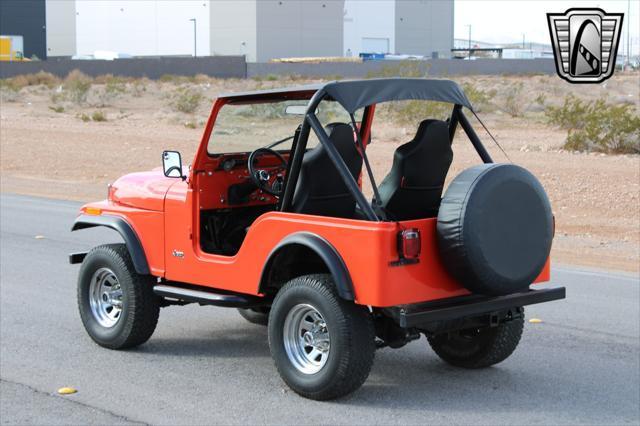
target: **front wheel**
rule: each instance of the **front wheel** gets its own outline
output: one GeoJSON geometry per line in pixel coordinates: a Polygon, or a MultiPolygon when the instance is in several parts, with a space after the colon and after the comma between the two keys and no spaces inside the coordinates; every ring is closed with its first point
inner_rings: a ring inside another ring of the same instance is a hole
{"type": "Polygon", "coordinates": [[[375,350],[375,333],[369,313],[366,308],[341,299],[337,294],[331,275],[318,274],[298,277],[291,280],[280,290],[273,303],[270,313],[268,327],[269,345],[273,359],[282,378],[292,390],[305,397],[317,400],[329,400],[349,394],[359,388],[367,378],[373,363],[375,350]]]}
{"type": "Polygon", "coordinates": [[[435,335],[427,337],[431,347],[438,356],[447,363],[459,367],[472,369],[485,368],[503,361],[514,352],[522,336],[524,321],[524,316],[512,320],[493,327],[463,330],[435,335]]]}
{"type": "Polygon", "coordinates": [[[80,269],[77,290],[78,304],[81,320],[90,337],[101,346],[112,349],[122,349],[137,346],[148,340],[154,332],[158,319],[161,299],[153,293],[154,278],[152,276],[140,275],[136,272],[125,244],[110,244],[96,247],[89,252],[84,260],[80,269]]]}

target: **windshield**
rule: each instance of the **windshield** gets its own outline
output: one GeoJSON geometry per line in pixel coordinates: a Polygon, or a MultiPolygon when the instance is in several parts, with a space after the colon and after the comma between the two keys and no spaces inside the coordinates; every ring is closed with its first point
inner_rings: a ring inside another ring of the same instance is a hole
{"type": "MultiPolygon", "coordinates": [[[[293,100],[276,102],[249,104],[225,104],[218,114],[208,143],[207,150],[210,155],[249,152],[261,147],[265,147],[283,139],[294,135],[296,129],[303,121],[304,115],[287,113],[294,110],[298,112],[306,109],[307,101],[293,100]],[[298,108],[289,108],[296,105],[298,108]]],[[[338,103],[327,101],[322,101],[316,112],[318,118],[323,125],[335,122],[350,123],[349,115],[338,103]]],[[[277,145],[273,148],[282,151],[291,150],[292,138],[277,145]]],[[[307,148],[315,147],[319,142],[314,132],[310,132],[307,148]]],[[[356,116],[357,122],[361,119],[362,111],[357,111],[356,116]]]]}

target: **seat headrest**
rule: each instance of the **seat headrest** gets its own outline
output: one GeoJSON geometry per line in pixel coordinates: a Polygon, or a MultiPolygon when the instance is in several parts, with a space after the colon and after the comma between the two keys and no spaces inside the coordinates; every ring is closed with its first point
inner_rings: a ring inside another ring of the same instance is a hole
{"type": "Polygon", "coordinates": [[[430,119],[426,119],[421,122],[415,135],[413,141],[421,139],[428,130],[442,129],[443,128],[448,129],[447,123],[441,120],[430,119]]]}
{"type": "Polygon", "coordinates": [[[354,133],[351,125],[344,123],[330,123],[325,126],[325,131],[336,148],[343,157],[347,154],[351,154],[353,151],[357,152],[355,141],[354,133]]]}

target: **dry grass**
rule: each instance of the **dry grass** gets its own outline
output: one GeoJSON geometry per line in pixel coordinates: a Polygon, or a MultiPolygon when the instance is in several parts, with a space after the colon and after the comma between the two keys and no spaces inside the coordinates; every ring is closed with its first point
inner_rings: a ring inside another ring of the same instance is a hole
{"type": "Polygon", "coordinates": [[[66,98],[71,101],[77,104],[83,104],[87,99],[88,93],[91,88],[93,81],[92,79],[83,73],[77,70],[74,70],[68,74],[64,81],[64,89],[66,93],[66,98]]]}
{"type": "MultiPolygon", "coordinates": [[[[104,186],[125,173],[159,167],[159,152],[165,149],[179,149],[188,164],[197,148],[213,99],[220,93],[272,88],[318,82],[297,76],[255,80],[213,79],[206,76],[166,77],[162,80],[125,79],[109,76],[90,78],[76,74],[49,87],[44,76],[2,80],[0,158],[3,191],[85,200],[104,198],[104,186]],[[77,91],[86,95],[82,104],[68,98],[69,80],[89,81],[88,88],[77,91]],[[186,102],[187,107],[179,109],[172,104],[180,94],[201,99],[186,102]],[[101,112],[108,121],[98,123],[93,112],[101,112]],[[108,91],[116,94],[105,102],[99,95],[108,91]],[[6,99],[5,92],[13,95],[13,103],[6,99]]],[[[568,94],[587,104],[606,98],[606,104],[626,108],[632,117],[637,117],[640,100],[637,74],[616,73],[605,85],[571,85],[554,76],[474,76],[457,78],[489,127],[514,161],[530,169],[539,177],[550,196],[557,220],[554,259],[559,262],[637,271],[640,263],[640,156],[573,153],[563,148],[569,131],[548,121],[544,111],[562,107],[568,94]],[[520,106],[514,118],[505,105],[510,97],[510,88],[522,85],[517,97],[520,106]]],[[[413,137],[419,120],[438,112],[415,104],[405,111],[377,109],[372,142],[368,149],[378,182],[387,174],[395,148],[413,137]]],[[[454,144],[455,157],[451,177],[479,160],[459,132],[454,144]]],[[[284,125],[275,116],[261,137],[270,141],[291,135],[296,125],[284,125]]],[[[504,161],[503,157],[472,119],[495,160],[504,161]]],[[[247,117],[237,117],[245,123],[252,123],[247,117]]]]}

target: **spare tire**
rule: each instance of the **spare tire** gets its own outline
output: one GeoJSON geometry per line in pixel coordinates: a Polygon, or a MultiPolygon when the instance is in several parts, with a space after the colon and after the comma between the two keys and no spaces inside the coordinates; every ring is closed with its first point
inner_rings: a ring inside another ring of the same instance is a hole
{"type": "Polygon", "coordinates": [[[442,260],[449,273],[471,292],[488,295],[504,295],[526,290],[543,269],[550,253],[553,235],[553,218],[549,201],[541,184],[532,174],[523,168],[512,164],[483,164],[465,170],[451,182],[442,200],[437,220],[437,241],[442,260]]]}

